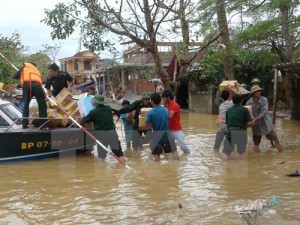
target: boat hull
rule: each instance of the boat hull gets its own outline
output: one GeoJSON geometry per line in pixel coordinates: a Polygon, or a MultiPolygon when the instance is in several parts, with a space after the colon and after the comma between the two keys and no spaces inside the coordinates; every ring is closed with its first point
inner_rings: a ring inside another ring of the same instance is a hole
{"type": "Polygon", "coordinates": [[[76,128],[72,129],[57,129],[49,131],[42,131],[34,129],[23,129],[11,132],[1,133],[0,136],[0,162],[21,161],[39,159],[52,157],[56,157],[70,155],[74,155],[81,152],[85,152],[87,149],[85,141],[86,137],[85,133],[81,130],[76,128]]]}

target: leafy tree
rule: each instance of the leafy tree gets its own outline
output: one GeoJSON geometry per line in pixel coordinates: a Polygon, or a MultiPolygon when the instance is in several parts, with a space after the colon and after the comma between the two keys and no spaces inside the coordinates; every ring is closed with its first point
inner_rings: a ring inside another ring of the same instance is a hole
{"type": "Polygon", "coordinates": [[[48,55],[52,60],[52,62],[55,62],[56,61],[56,57],[60,50],[62,46],[60,45],[62,44],[56,44],[53,46],[51,46],[47,44],[45,44],[41,45],[45,48],[44,49],[42,52],[48,55]]]}
{"type": "MultiPolygon", "coordinates": [[[[9,61],[15,65],[15,66],[20,67],[22,63],[22,55],[24,51],[28,50],[28,47],[24,46],[21,42],[20,38],[20,34],[16,32],[17,33],[11,33],[13,34],[9,37],[5,37],[0,34],[0,46],[1,52],[9,61]]],[[[7,84],[16,81],[12,78],[16,71],[8,62],[6,62],[1,56],[0,58],[0,82],[6,83],[7,84]]]]}
{"type": "Polygon", "coordinates": [[[29,60],[34,62],[37,66],[42,75],[42,80],[45,81],[48,75],[48,67],[51,62],[51,61],[50,57],[46,54],[42,52],[38,52],[38,53],[27,55],[25,57],[24,61],[29,60]]]}
{"type": "MultiPolygon", "coordinates": [[[[162,65],[162,61],[158,52],[157,40],[165,40],[168,36],[173,37],[179,32],[181,32],[182,44],[182,56],[179,61],[181,66],[181,73],[182,75],[191,62],[197,56],[193,56],[190,60],[186,60],[186,56],[192,39],[190,33],[197,35],[196,31],[200,29],[194,15],[197,11],[199,4],[197,1],[185,0],[160,0],[156,1],[142,0],[144,1],[134,0],[126,1],[122,0],[118,0],[114,2],[105,0],[101,1],[95,0],[81,0],[68,4],[58,3],[53,10],[45,10],[46,16],[43,21],[54,30],[51,33],[53,39],[65,39],[71,35],[75,30],[76,25],[80,27],[84,46],[92,50],[97,51],[103,50],[106,48],[114,49],[111,33],[117,35],[118,41],[128,44],[135,44],[146,50],[146,52],[151,54],[155,63],[156,74],[160,76],[165,88],[169,89],[169,77],[162,65]],[[196,25],[191,29],[189,29],[192,22],[196,25]]],[[[214,41],[218,38],[218,35],[210,35],[208,40],[198,52],[197,54],[201,53],[214,41]]]]}

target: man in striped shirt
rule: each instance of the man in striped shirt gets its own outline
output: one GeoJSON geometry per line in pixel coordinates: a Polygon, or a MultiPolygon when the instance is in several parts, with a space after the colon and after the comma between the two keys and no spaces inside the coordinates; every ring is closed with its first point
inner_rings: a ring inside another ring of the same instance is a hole
{"type": "Polygon", "coordinates": [[[221,97],[223,101],[220,105],[219,108],[219,114],[217,122],[218,128],[216,135],[214,147],[214,151],[218,152],[221,144],[227,132],[227,125],[225,121],[226,119],[226,111],[233,106],[233,104],[231,100],[231,96],[229,91],[225,89],[225,90],[222,91],[221,96],[221,97]]]}

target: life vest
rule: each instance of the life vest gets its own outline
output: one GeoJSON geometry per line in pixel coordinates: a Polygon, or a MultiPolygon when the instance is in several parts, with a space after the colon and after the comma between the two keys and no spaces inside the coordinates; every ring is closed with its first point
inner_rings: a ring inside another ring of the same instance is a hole
{"type": "Polygon", "coordinates": [[[25,82],[37,82],[41,84],[42,85],[41,73],[39,71],[35,66],[30,63],[24,63],[24,66],[22,70],[20,78],[21,80],[21,85],[22,87],[25,82]]]}

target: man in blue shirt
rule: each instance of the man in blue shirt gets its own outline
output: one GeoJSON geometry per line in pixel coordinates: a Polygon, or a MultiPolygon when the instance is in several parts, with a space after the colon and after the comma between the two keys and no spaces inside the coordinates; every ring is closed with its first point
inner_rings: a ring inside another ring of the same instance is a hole
{"type": "Polygon", "coordinates": [[[160,105],[161,100],[161,96],[157,93],[152,93],[150,99],[151,99],[151,103],[153,107],[147,114],[146,121],[146,125],[139,128],[142,129],[151,129],[152,127],[152,132],[147,132],[149,133],[150,145],[151,150],[154,157],[154,161],[160,161],[160,154],[164,153],[170,153],[172,152],[174,160],[179,160],[178,152],[177,151],[174,137],[173,137],[168,128],[168,109],[160,105]]]}

